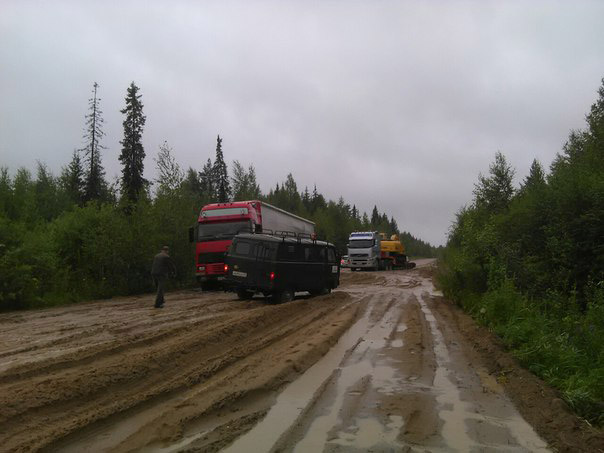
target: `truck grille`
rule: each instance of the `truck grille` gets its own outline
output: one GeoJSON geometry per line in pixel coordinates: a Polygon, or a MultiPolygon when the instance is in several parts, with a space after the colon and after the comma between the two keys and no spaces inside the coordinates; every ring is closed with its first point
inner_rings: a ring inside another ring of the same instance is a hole
{"type": "Polygon", "coordinates": [[[207,264],[206,267],[206,274],[224,274],[224,264],[222,263],[213,263],[211,264],[207,264]]]}
{"type": "Polygon", "coordinates": [[[350,254],[350,257],[363,258],[367,258],[368,256],[368,254],[350,254]]]}
{"type": "Polygon", "coordinates": [[[213,263],[223,263],[224,261],[225,253],[223,252],[211,252],[207,253],[200,253],[198,256],[198,263],[200,264],[213,263]]]}

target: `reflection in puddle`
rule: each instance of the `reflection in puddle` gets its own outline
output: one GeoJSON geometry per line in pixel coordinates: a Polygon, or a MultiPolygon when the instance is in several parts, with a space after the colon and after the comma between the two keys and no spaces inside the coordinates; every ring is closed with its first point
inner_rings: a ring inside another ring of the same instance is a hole
{"type": "Polygon", "coordinates": [[[350,431],[339,432],[337,438],[330,441],[330,443],[341,445],[347,447],[354,447],[355,449],[368,450],[372,447],[379,447],[381,446],[388,447],[388,451],[392,450],[392,446],[397,444],[397,437],[401,428],[403,427],[403,417],[393,415],[389,417],[390,422],[385,425],[381,424],[377,419],[371,418],[364,418],[356,420],[355,425],[350,431]]]}

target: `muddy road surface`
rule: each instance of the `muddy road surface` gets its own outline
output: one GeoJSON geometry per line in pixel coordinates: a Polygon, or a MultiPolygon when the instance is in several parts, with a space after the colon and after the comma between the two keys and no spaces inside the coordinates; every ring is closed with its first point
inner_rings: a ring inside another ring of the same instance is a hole
{"type": "Polygon", "coordinates": [[[492,373],[464,353],[464,338],[439,307],[443,301],[433,286],[428,269],[430,261],[423,261],[413,270],[381,272],[342,272],[342,286],[328,295],[311,298],[300,293],[293,302],[273,306],[260,297],[240,302],[230,293],[177,292],[168,294],[165,309],[154,309],[152,295],[86,303],[42,311],[4,314],[0,319],[0,451],[131,452],[225,451],[236,452],[465,451],[522,452],[551,450],[517,411],[492,373]]]}

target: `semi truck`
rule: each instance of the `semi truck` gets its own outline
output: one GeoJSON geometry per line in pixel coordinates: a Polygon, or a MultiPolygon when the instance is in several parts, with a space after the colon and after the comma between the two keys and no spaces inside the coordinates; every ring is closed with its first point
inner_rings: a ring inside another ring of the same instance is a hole
{"type": "Polygon", "coordinates": [[[349,237],[348,244],[348,266],[353,271],[360,269],[370,269],[377,270],[380,268],[381,238],[377,232],[352,232],[349,237]]]}
{"type": "Polygon", "coordinates": [[[202,207],[198,219],[196,226],[189,229],[189,240],[196,243],[195,260],[195,273],[197,281],[201,284],[202,289],[209,289],[217,286],[224,281],[227,273],[225,266],[225,254],[232,242],[234,236],[240,233],[273,233],[284,232],[308,235],[310,237],[314,236],[315,224],[313,222],[261,201],[251,200],[209,204],[202,207]]]}
{"type": "Polygon", "coordinates": [[[376,232],[352,232],[349,237],[348,246],[348,260],[346,264],[353,271],[360,269],[383,270],[388,270],[396,268],[411,268],[415,267],[415,263],[409,262],[405,253],[403,244],[399,240],[398,236],[392,235],[389,240],[385,234],[376,232]]]}

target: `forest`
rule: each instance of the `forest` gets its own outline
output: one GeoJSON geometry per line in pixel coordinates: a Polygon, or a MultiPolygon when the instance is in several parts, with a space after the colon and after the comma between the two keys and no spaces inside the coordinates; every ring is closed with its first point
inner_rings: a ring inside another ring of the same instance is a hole
{"type": "Polygon", "coordinates": [[[370,215],[361,212],[342,198],[336,201],[326,199],[315,187],[299,189],[291,172],[265,194],[260,190],[253,165],[245,166],[235,160],[229,169],[225,161],[221,136],[217,137],[216,146],[200,162],[199,169],[180,167],[169,144],[164,142],[153,159],[158,177],[151,182],[144,178],[144,159],[146,155],[142,140],[146,118],[139,88],[132,82],[125,98],[122,147],[119,159],[122,166],[122,175],[112,183],[107,181],[102,161],[104,131],[98,84],[94,84],[84,125],[83,148],[74,151],[58,177],[52,174],[45,163],[39,161],[34,175],[27,168],[19,168],[13,173],[6,167],[0,167],[0,310],[42,307],[93,299],[142,293],[153,289],[149,273],[152,259],[162,245],[169,245],[177,268],[177,276],[171,283],[173,289],[194,286],[194,246],[188,242],[188,228],[195,224],[201,207],[209,203],[236,200],[259,199],[316,222],[317,237],[333,242],[344,255],[349,232],[357,230],[377,230],[389,234],[398,233],[411,256],[434,257],[435,248],[399,228],[395,219],[374,207],[370,215]]]}
{"type": "Polygon", "coordinates": [[[517,189],[513,184],[514,170],[501,152],[497,153],[487,175],[479,175],[471,202],[458,211],[440,262],[439,282],[446,296],[454,300],[478,320],[498,334],[522,364],[560,390],[566,402],[589,421],[600,425],[604,422],[604,276],[604,78],[597,99],[586,116],[585,129],[571,131],[565,145],[547,170],[535,159],[529,173],[517,189]]]}

